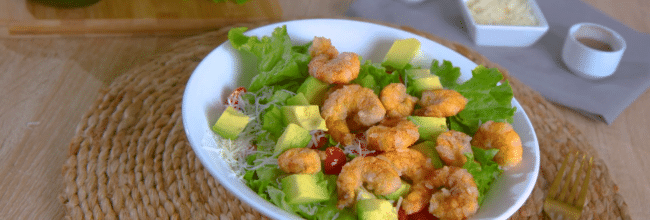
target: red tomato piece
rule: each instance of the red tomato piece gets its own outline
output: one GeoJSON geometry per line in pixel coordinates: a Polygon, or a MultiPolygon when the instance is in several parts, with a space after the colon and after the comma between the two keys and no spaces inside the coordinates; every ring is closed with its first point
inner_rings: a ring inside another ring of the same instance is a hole
{"type": "Polygon", "coordinates": [[[428,205],[424,207],[419,211],[415,213],[411,214],[407,216],[409,220],[438,220],[438,218],[437,218],[428,211],[428,205]]]}
{"type": "Polygon", "coordinates": [[[408,216],[406,215],[404,210],[400,208],[398,211],[398,220],[408,220],[408,216]]]}
{"type": "Polygon", "coordinates": [[[329,147],[325,149],[326,157],[324,164],[324,173],[326,174],[333,175],[337,175],[340,173],[343,166],[347,161],[345,154],[340,148],[336,147],[329,147]]]}

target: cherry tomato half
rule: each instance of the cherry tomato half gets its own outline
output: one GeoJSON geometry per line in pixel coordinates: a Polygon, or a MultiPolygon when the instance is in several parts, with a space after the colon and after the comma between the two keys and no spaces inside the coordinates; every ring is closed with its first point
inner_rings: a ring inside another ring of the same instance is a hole
{"type": "Polygon", "coordinates": [[[336,147],[329,147],[325,149],[326,157],[324,164],[324,173],[330,175],[337,175],[340,173],[343,166],[347,161],[346,155],[345,154],[340,148],[336,147]]]}

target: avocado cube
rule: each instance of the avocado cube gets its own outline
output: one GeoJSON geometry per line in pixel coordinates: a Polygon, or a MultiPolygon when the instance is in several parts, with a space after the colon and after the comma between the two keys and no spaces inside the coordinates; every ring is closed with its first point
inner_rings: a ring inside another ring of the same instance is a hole
{"type": "Polygon", "coordinates": [[[420,140],[430,140],[435,141],[438,135],[448,130],[446,122],[446,118],[442,117],[436,117],[414,116],[408,116],[408,119],[418,126],[418,130],[420,135],[420,140]]]}
{"type": "Polygon", "coordinates": [[[290,106],[299,105],[310,105],[310,104],[303,93],[299,92],[294,96],[287,99],[286,104],[290,106]]]}
{"type": "Polygon", "coordinates": [[[329,88],[330,84],[321,81],[311,76],[309,76],[298,89],[296,93],[303,93],[305,97],[310,104],[317,105],[321,105],[324,101],[325,94],[329,88]]]}
{"type": "Polygon", "coordinates": [[[300,204],[319,202],[327,201],[330,197],[327,191],[326,184],[322,184],[318,182],[318,177],[314,174],[295,174],[287,176],[281,179],[282,189],[286,196],[287,203],[291,205],[300,204]]]}
{"type": "Polygon", "coordinates": [[[409,148],[416,150],[422,153],[425,157],[430,158],[433,165],[436,169],[442,168],[443,167],[443,163],[439,156],[439,155],[436,149],[436,142],[434,141],[424,141],[409,148]]]}
{"type": "Polygon", "coordinates": [[[377,198],[374,194],[370,192],[366,189],[364,187],[360,187],[357,191],[357,201],[360,200],[369,199],[373,199],[377,198]]]}
{"type": "Polygon", "coordinates": [[[282,106],[281,108],[284,118],[286,124],[294,123],[309,131],[318,129],[322,130],[327,131],[327,129],[325,121],[320,114],[319,106],[315,105],[308,105],[306,106],[282,106]]]}
{"type": "Polygon", "coordinates": [[[236,139],[246,126],[251,118],[241,112],[236,110],[232,107],[228,106],[222,114],[214,125],[213,124],[212,130],[224,138],[230,139],[232,140],[236,139]]]}
{"type": "Polygon", "coordinates": [[[394,192],[387,195],[379,196],[377,197],[389,200],[396,200],[400,197],[408,193],[411,187],[411,185],[405,181],[402,180],[402,183],[398,189],[394,192]]]}
{"type": "Polygon", "coordinates": [[[407,75],[410,79],[409,84],[413,89],[415,96],[420,97],[422,92],[423,91],[427,90],[442,89],[443,87],[438,76],[431,74],[429,69],[410,69],[405,71],[407,75]]]}
{"type": "Polygon", "coordinates": [[[389,201],[382,199],[365,199],[357,201],[356,206],[357,213],[359,220],[375,220],[379,219],[384,220],[398,220],[398,212],[389,201]]]}
{"type": "Polygon", "coordinates": [[[299,148],[306,147],[312,137],[308,130],[306,130],[300,126],[292,123],[290,123],[280,137],[277,142],[274,149],[274,154],[278,155],[286,150],[293,148],[299,148]]]}
{"type": "Polygon", "coordinates": [[[403,69],[415,56],[419,52],[421,45],[417,39],[413,38],[406,39],[401,39],[394,42],[385,56],[382,65],[385,66],[389,66],[396,69],[403,69]]]}

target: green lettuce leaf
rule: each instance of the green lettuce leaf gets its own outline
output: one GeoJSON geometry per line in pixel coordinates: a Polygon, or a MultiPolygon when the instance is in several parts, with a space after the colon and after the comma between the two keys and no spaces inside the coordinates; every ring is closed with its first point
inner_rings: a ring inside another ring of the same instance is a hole
{"type": "Polygon", "coordinates": [[[431,68],[431,72],[439,76],[442,84],[446,88],[456,90],[469,100],[465,109],[458,114],[449,118],[450,129],[460,131],[469,134],[471,137],[476,132],[481,122],[490,121],[504,121],[512,123],[516,108],[511,106],[511,101],[513,97],[512,89],[507,80],[498,85],[503,78],[502,72],[495,68],[487,68],[480,65],[472,71],[472,78],[461,84],[457,83],[460,73],[458,68],[452,66],[450,62],[444,61],[442,65],[438,65],[438,61],[434,60],[431,68]]]}
{"type": "Polygon", "coordinates": [[[245,27],[233,28],[229,31],[228,36],[232,46],[237,50],[249,52],[259,59],[257,68],[259,73],[253,77],[251,84],[247,87],[249,91],[256,91],[266,86],[279,85],[285,85],[291,81],[298,85],[308,76],[307,70],[307,66],[311,58],[305,49],[309,45],[293,46],[286,30],[286,25],[275,29],[270,37],[266,36],[259,39],[255,36],[247,36],[243,33],[248,29],[245,27]]]}
{"type": "Polygon", "coordinates": [[[280,137],[285,129],[285,126],[283,120],[283,116],[281,111],[280,108],[275,105],[272,105],[263,115],[262,125],[262,129],[263,129],[272,134],[275,137],[272,139],[278,138],[280,137]]]}
{"type": "Polygon", "coordinates": [[[472,147],[473,154],[469,153],[465,154],[467,161],[462,168],[466,169],[473,177],[479,191],[479,205],[482,204],[486,194],[490,187],[490,185],[503,171],[493,159],[497,152],[498,154],[498,149],[494,149],[484,150],[480,148],[472,147]]]}
{"type": "Polygon", "coordinates": [[[369,60],[366,60],[360,67],[360,71],[358,77],[351,82],[373,90],[377,94],[381,93],[381,89],[391,83],[400,83],[400,71],[395,71],[392,73],[387,73],[385,68],[379,63],[373,63],[369,60]]]}
{"type": "Polygon", "coordinates": [[[443,87],[448,88],[453,88],[458,85],[457,81],[461,74],[459,67],[454,67],[450,61],[444,60],[441,65],[438,60],[433,60],[430,69],[430,73],[439,76],[440,81],[443,87]]]}

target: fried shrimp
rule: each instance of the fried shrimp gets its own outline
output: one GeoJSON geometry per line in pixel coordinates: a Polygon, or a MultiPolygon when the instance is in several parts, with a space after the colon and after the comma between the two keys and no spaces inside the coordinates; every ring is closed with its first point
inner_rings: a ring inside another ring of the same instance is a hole
{"type": "Polygon", "coordinates": [[[436,150],[443,161],[448,165],[459,167],[463,166],[467,160],[464,154],[467,153],[472,153],[470,141],[473,138],[468,135],[462,132],[451,130],[440,134],[437,138],[437,143],[436,150]]]}
{"type": "Polygon", "coordinates": [[[430,200],[429,212],[441,220],[446,220],[465,219],[477,212],[479,206],[478,199],[479,192],[472,175],[466,169],[450,166],[446,166],[440,169],[435,170],[432,176],[426,180],[426,187],[435,190],[430,200]]]}
{"type": "Polygon", "coordinates": [[[484,149],[491,149],[495,148],[499,150],[494,159],[502,168],[507,169],[515,166],[521,162],[523,152],[521,139],[510,124],[505,122],[499,122],[489,121],[484,123],[483,123],[475,134],[471,143],[474,146],[484,149]]]}
{"type": "Polygon", "coordinates": [[[382,103],[386,109],[387,113],[387,117],[392,118],[396,118],[408,116],[412,113],[418,98],[411,96],[406,93],[406,86],[401,83],[391,83],[382,89],[380,94],[380,98],[382,103]]]}
{"type": "Polygon", "coordinates": [[[288,150],[281,154],[278,158],[278,165],[280,169],[287,173],[292,173],[313,174],[318,173],[321,169],[321,157],[318,151],[313,149],[307,148],[293,148],[288,150]]]}
{"type": "Polygon", "coordinates": [[[324,82],[332,84],[345,84],[357,78],[360,70],[360,63],[359,56],[355,53],[347,52],[339,53],[332,45],[330,39],[319,37],[315,37],[309,49],[309,52],[312,58],[308,66],[308,71],[310,75],[324,82]]]}
{"type": "Polygon", "coordinates": [[[409,147],[419,139],[418,126],[409,120],[402,119],[393,126],[379,125],[374,126],[366,130],[365,134],[369,149],[387,152],[394,151],[403,151],[409,147]]]}
{"type": "Polygon", "coordinates": [[[409,193],[403,199],[401,207],[407,215],[417,212],[427,205],[432,194],[432,189],[425,187],[424,179],[433,172],[434,168],[430,159],[426,158],[423,154],[418,151],[409,148],[403,151],[399,151],[386,152],[376,157],[388,161],[396,170],[400,176],[410,180],[413,184],[409,193]]]}
{"type": "Polygon", "coordinates": [[[355,136],[351,134],[347,123],[354,124],[357,126],[369,127],[384,119],[386,111],[378,97],[371,89],[365,88],[355,84],[350,84],[338,89],[331,93],[325,101],[323,105],[321,114],[326,121],[326,125],[330,134],[334,140],[345,145],[350,145],[355,136]]]}
{"type": "Polygon", "coordinates": [[[387,161],[379,159],[375,157],[357,157],[350,162],[345,164],[342,169],[337,180],[337,189],[338,199],[337,208],[342,209],[350,205],[354,202],[356,195],[356,191],[365,184],[366,189],[373,191],[376,195],[386,195],[394,192],[401,186],[401,180],[397,171],[387,161]]]}
{"type": "Polygon", "coordinates": [[[327,38],[321,37],[314,37],[312,44],[309,48],[308,51],[311,57],[316,57],[322,55],[329,57],[330,59],[336,57],[339,53],[337,49],[331,44],[331,40],[327,38]]]}
{"type": "Polygon", "coordinates": [[[422,108],[415,111],[415,115],[419,115],[433,117],[447,117],[452,116],[457,114],[464,109],[466,104],[467,104],[468,100],[459,93],[453,90],[443,89],[437,89],[435,90],[431,90],[423,91],[421,98],[417,103],[424,108],[422,108]]]}

